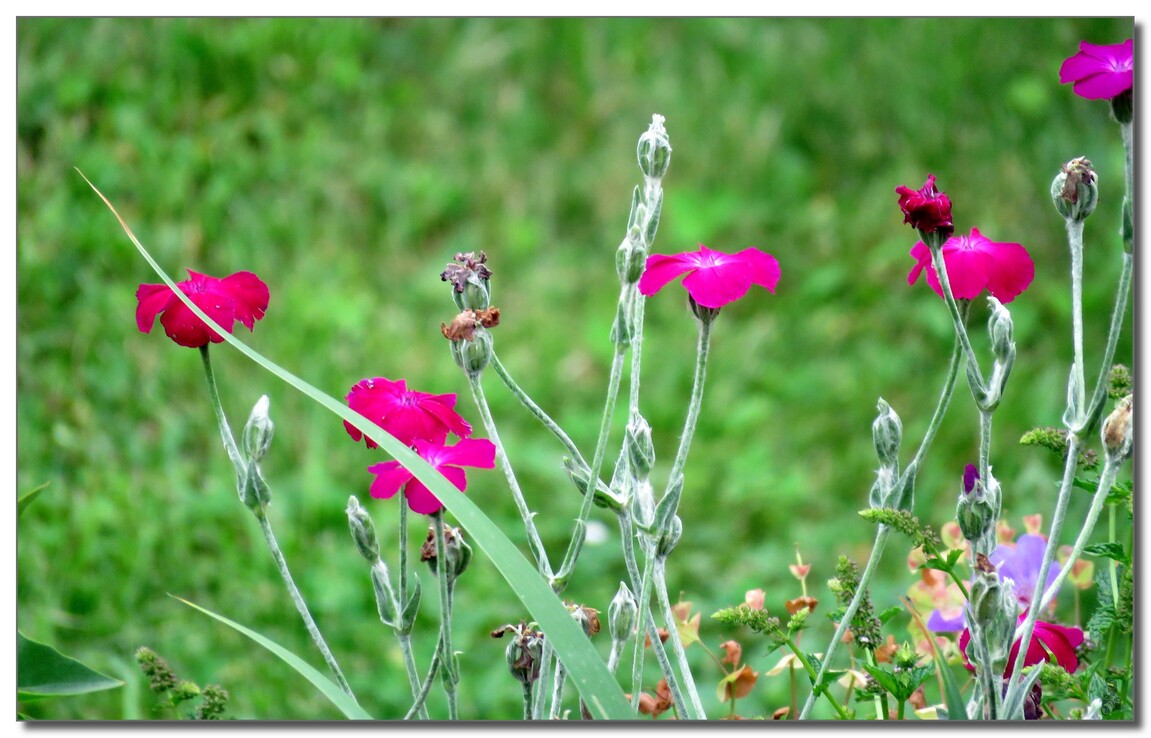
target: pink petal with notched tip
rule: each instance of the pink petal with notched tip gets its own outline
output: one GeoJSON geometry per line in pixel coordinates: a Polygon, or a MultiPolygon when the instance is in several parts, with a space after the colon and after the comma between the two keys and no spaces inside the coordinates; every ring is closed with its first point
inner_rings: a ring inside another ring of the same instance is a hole
{"type": "Polygon", "coordinates": [[[637,286],[640,293],[649,297],[655,294],[675,278],[698,267],[698,254],[686,253],[672,255],[652,254],[647,258],[644,271],[637,286]]]}

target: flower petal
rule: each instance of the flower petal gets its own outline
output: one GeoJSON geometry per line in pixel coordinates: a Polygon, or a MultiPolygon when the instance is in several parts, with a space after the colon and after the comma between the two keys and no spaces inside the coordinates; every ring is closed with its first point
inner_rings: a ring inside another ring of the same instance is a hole
{"type": "MultiPolygon", "coordinates": [[[[161,315],[160,321],[167,335],[179,345],[196,348],[206,345],[209,341],[217,343],[224,341],[214,330],[210,330],[206,324],[181,301],[175,300],[161,315]]],[[[231,298],[225,294],[213,291],[205,292],[189,292],[185,290],[192,302],[226,330],[230,333],[234,322],[234,304],[231,298]]]]}
{"type": "Polygon", "coordinates": [[[910,255],[916,260],[916,264],[908,275],[907,281],[909,285],[913,285],[918,279],[921,272],[926,268],[931,266],[931,257],[929,248],[921,241],[915,244],[910,251],[910,255]]]}
{"type": "Polygon", "coordinates": [[[698,263],[698,254],[691,252],[672,255],[653,254],[648,257],[645,264],[645,269],[638,283],[639,293],[649,297],[655,294],[675,278],[697,267],[698,263]]]}
{"type": "Polygon", "coordinates": [[[232,297],[235,304],[235,318],[250,330],[254,330],[254,323],[264,317],[270,298],[268,286],[252,272],[242,271],[233,274],[220,280],[219,289],[232,297]]]}
{"type": "Polygon", "coordinates": [[[734,254],[734,257],[742,261],[745,269],[749,275],[752,283],[763,287],[773,294],[781,275],[780,265],[774,256],[750,247],[734,254]]]}
{"type": "Polygon", "coordinates": [[[164,310],[169,304],[174,295],[171,289],[165,284],[141,284],[136,293],[138,304],[136,312],[137,328],[143,333],[150,333],[158,314],[164,310]]]}
{"type": "Polygon", "coordinates": [[[1111,99],[1132,88],[1133,84],[1133,71],[1129,70],[1122,72],[1100,73],[1083,79],[1076,82],[1073,87],[1074,93],[1086,99],[1111,99]]]}
{"type": "Polygon", "coordinates": [[[438,464],[447,465],[467,466],[479,468],[494,468],[496,447],[489,439],[462,439],[453,446],[444,448],[438,459],[438,464]]]}
{"type": "MultiPolygon", "coordinates": [[[[437,497],[423,484],[418,479],[414,479],[405,486],[405,498],[410,509],[415,512],[423,514],[434,514],[444,507],[437,497]]],[[[448,480],[462,492],[466,487],[466,475],[463,469],[448,467],[437,467],[438,471],[444,475],[448,480]]]]}
{"type": "Polygon", "coordinates": [[[699,268],[684,278],[683,285],[694,300],[701,306],[711,308],[719,308],[744,296],[752,284],[751,277],[740,262],[726,261],[704,268],[699,268]]]}
{"type": "Polygon", "coordinates": [[[370,495],[375,498],[386,499],[395,495],[403,485],[413,479],[412,473],[396,461],[387,461],[368,467],[368,471],[376,476],[370,487],[370,495]]]}

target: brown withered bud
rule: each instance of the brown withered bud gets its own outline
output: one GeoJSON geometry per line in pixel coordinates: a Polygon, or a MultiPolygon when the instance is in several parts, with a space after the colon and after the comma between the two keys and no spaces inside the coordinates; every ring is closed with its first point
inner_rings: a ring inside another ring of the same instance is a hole
{"type": "Polygon", "coordinates": [[[1102,428],[1102,439],[1108,455],[1114,461],[1121,461],[1130,455],[1132,448],[1133,408],[1133,395],[1129,394],[1117,403],[1115,410],[1105,419],[1102,428]]]}
{"type": "Polygon", "coordinates": [[[601,625],[598,616],[598,610],[588,607],[565,601],[565,605],[575,621],[579,624],[581,628],[589,637],[595,635],[600,631],[601,625]]]}
{"type": "Polygon", "coordinates": [[[816,599],[810,596],[802,596],[785,602],[785,606],[789,614],[793,615],[806,607],[810,613],[814,611],[818,602],[816,599]]]}
{"type": "Polygon", "coordinates": [[[487,257],[485,251],[480,251],[478,258],[473,252],[457,253],[454,258],[455,264],[448,264],[441,274],[441,280],[451,282],[456,292],[463,292],[470,276],[474,275],[481,280],[489,280],[493,273],[486,264],[487,257]]]}
{"type": "Polygon", "coordinates": [[[976,553],[976,569],[981,572],[987,574],[994,574],[996,571],[996,567],[987,556],[981,553],[976,553]]]}
{"type": "Polygon", "coordinates": [[[1066,177],[1062,189],[1061,196],[1067,201],[1073,204],[1077,203],[1079,198],[1079,185],[1093,185],[1096,176],[1091,162],[1083,156],[1072,160],[1063,166],[1062,170],[1066,177]]]}
{"type": "Polygon", "coordinates": [[[522,622],[518,625],[507,624],[491,632],[492,638],[500,638],[508,632],[514,635],[505,652],[508,667],[511,674],[524,684],[534,683],[539,676],[544,634],[529,627],[527,623],[522,622]]]}
{"type": "MultiPolygon", "coordinates": [[[[445,325],[441,322],[441,331],[444,337],[451,341],[466,340],[470,340],[473,336],[474,330],[482,323],[477,319],[475,311],[468,310],[460,313],[453,319],[450,325],[445,325]]],[[[496,309],[497,321],[498,323],[498,309],[496,309]]]]}
{"type": "Polygon", "coordinates": [[[484,328],[493,328],[499,325],[500,319],[500,309],[495,306],[474,311],[475,317],[484,328]]]}

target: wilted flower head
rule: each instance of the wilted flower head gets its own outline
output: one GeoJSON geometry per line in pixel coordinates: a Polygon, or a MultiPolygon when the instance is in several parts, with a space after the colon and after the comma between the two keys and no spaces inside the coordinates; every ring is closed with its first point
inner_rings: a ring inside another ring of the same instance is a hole
{"type": "MultiPolygon", "coordinates": [[[[1028,288],[1034,277],[1034,265],[1026,249],[1018,243],[992,242],[973,227],[970,236],[953,236],[942,245],[943,258],[953,296],[958,299],[975,299],[985,289],[1002,303],[1007,304],[1028,288]]],[[[943,290],[933,264],[930,249],[921,240],[911,249],[910,254],[917,262],[908,275],[908,284],[915,284],[921,272],[927,271],[926,279],[929,286],[942,298],[943,290]]]]}
{"type": "MultiPolygon", "coordinates": [[[[345,397],[350,408],[383,428],[409,447],[417,440],[443,445],[449,432],[464,439],[471,435],[471,426],[453,409],[457,399],[455,393],[435,395],[407,389],[405,379],[393,381],[383,377],[360,380],[345,397]]],[[[361,432],[357,427],[345,421],[344,426],[353,440],[358,441],[363,438],[368,448],[376,448],[377,444],[361,432]]]]}
{"type": "Polygon", "coordinates": [[[702,307],[717,309],[744,296],[754,283],[773,293],[781,274],[777,258],[754,248],[748,248],[734,254],[711,250],[701,243],[699,252],[687,252],[671,255],[653,254],[647,258],[645,270],[638,283],[638,290],[646,296],[653,296],[676,277],[687,274],[682,284],[693,300],[702,307]]]}
{"type": "MultiPolygon", "coordinates": [[[[252,272],[242,271],[221,279],[198,273],[188,269],[190,279],[177,283],[177,287],[206,314],[230,333],[237,320],[253,331],[255,322],[262,319],[268,306],[270,294],[267,285],[252,272]]],[[[225,340],[187,307],[166,284],[141,284],[136,293],[138,303],[136,314],[138,329],[144,333],[150,333],[158,314],[167,336],[179,345],[194,348],[205,346],[210,342],[219,343],[225,340]]]]}
{"type": "Polygon", "coordinates": [[[954,230],[952,219],[952,206],[948,196],[935,188],[935,175],[928,175],[925,185],[918,190],[913,190],[906,186],[898,186],[895,191],[899,196],[899,206],[904,215],[904,222],[925,233],[938,232],[945,238],[951,235],[954,230]]]}
{"type": "Polygon", "coordinates": [[[1111,99],[1133,88],[1133,40],[1129,39],[1122,43],[1113,45],[1096,45],[1081,41],[1079,52],[1063,61],[1059,72],[1061,84],[1074,83],[1073,89],[1075,94],[1086,99],[1111,99]]]}

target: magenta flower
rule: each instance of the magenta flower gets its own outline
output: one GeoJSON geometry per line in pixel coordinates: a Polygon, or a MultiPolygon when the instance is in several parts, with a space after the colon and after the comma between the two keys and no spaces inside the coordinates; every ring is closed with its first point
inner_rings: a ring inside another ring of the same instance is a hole
{"type": "Polygon", "coordinates": [[[1086,99],[1111,99],[1131,89],[1133,85],[1133,40],[1129,39],[1120,44],[1099,46],[1085,42],[1080,42],[1080,52],[1064,60],[1059,70],[1060,84],[1073,83],[1074,93],[1086,99]]]}
{"type": "MultiPolygon", "coordinates": [[[[362,380],[354,386],[346,397],[349,407],[383,428],[408,447],[418,440],[443,445],[449,432],[461,438],[469,437],[473,428],[453,409],[457,399],[455,393],[435,395],[407,389],[405,380],[392,381],[383,377],[362,380]]],[[[355,442],[363,438],[368,448],[375,448],[379,446],[353,425],[345,421],[344,426],[355,442]]]]}
{"type": "MultiPolygon", "coordinates": [[[[1009,303],[1029,286],[1034,277],[1034,265],[1026,249],[1021,244],[992,242],[973,227],[970,236],[953,236],[941,247],[953,296],[958,299],[975,299],[984,288],[1002,303],[1009,303]]],[[[917,242],[909,253],[917,262],[908,275],[908,284],[915,284],[921,271],[927,270],[927,283],[942,298],[943,291],[932,263],[930,248],[922,242],[917,242]]]]}
{"type": "MultiPolygon", "coordinates": [[[[242,271],[221,279],[198,273],[188,269],[190,279],[176,284],[201,310],[231,333],[237,319],[251,331],[256,321],[262,319],[268,306],[270,294],[267,285],[252,272],[242,271]]],[[[168,337],[181,346],[199,348],[211,342],[219,343],[224,340],[179,299],[175,292],[165,284],[141,284],[136,293],[138,303],[136,314],[138,329],[143,333],[150,333],[158,314],[168,337]]]]}
{"type": "MultiPolygon", "coordinates": [[[[1069,673],[1074,673],[1078,666],[1078,661],[1075,651],[1084,641],[1084,632],[1078,628],[1062,626],[1042,621],[1036,621],[1032,638],[1025,657],[1024,667],[1049,661],[1048,650],[1057,663],[1069,673]]],[[[964,664],[970,671],[974,669],[967,657],[966,650],[971,635],[966,628],[960,636],[958,644],[964,659],[964,664]]],[[[1009,654],[1004,677],[1011,677],[1020,644],[1016,640],[1009,654]]],[[[1021,614],[1018,622],[1025,620],[1025,614],[1021,614]]]]}
{"type": "Polygon", "coordinates": [[[652,296],[678,276],[689,272],[682,285],[699,306],[717,309],[744,296],[754,283],[773,293],[780,277],[780,269],[776,258],[755,248],[747,248],[733,255],[711,250],[701,243],[699,252],[688,252],[672,255],[653,254],[648,257],[638,285],[639,291],[646,296],[652,296]]]}
{"type": "MultiPolygon", "coordinates": [[[[464,439],[449,447],[417,439],[414,443],[414,450],[462,492],[466,490],[467,480],[465,472],[461,467],[494,468],[495,446],[491,441],[484,439],[464,439]]],[[[371,497],[384,499],[391,498],[402,488],[409,508],[414,512],[431,515],[442,509],[443,505],[430,490],[397,461],[388,461],[370,466],[367,470],[377,476],[370,488],[371,497]]]]}
{"type": "Polygon", "coordinates": [[[954,231],[952,216],[952,205],[947,195],[935,189],[935,175],[928,175],[925,185],[918,191],[899,185],[895,190],[900,197],[898,203],[904,215],[904,222],[925,233],[939,232],[948,238],[954,231]]]}

